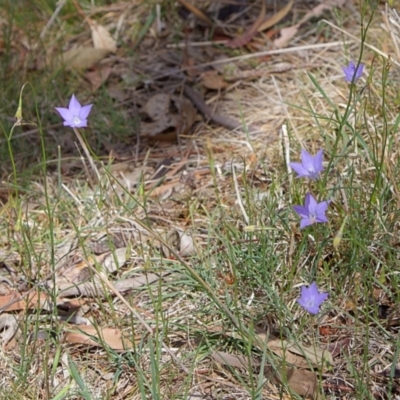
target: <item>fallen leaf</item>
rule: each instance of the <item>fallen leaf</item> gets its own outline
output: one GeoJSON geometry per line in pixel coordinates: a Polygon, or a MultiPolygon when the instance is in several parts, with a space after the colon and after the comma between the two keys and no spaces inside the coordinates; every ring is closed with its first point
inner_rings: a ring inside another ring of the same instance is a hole
{"type": "MultiPolygon", "coordinates": [[[[233,355],[225,352],[215,351],[211,352],[211,357],[217,362],[222,365],[226,365],[231,367],[240,368],[245,368],[247,371],[249,367],[249,359],[241,355],[233,355]]],[[[252,366],[255,364],[253,360],[250,361],[250,362],[252,366]]],[[[256,363],[258,366],[259,364],[260,363],[256,363]]]]}
{"type": "Polygon", "coordinates": [[[277,374],[271,367],[267,366],[264,370],[264,374],[277,384],[287,383],[290,389],[298,395],[303,396],[307,399],[314,399],[317,391],[317,376],[314,372],[302,369],[292,368],[280,368],[277,374]]]}
{"type": "Polygon", "coordinates": [[[236,48],[241,47],[247,44],[254,36],[257,33],[258,29],[263,22],[265,17],[266,11],[266,5],[265,1],[262,1],[262,5],[259,16],[258,17],[251,27],[244,33],[242,35],[231,40],[226,43],[226,46],[232,48],[236,48]]]}
{"type": "Polygon", "coordinates": [[[8,311],[17,311],[38,308],[36,309],[48,308],[49,304],[49,300],[48,296],[44,293],[40,293],[38,294],[33,292],[26,295],[22,293],[16,293],[16,292],[9,295],[0,296],[0,306],[1,312],[8,311]]]}
{"type": "Polygon", "coordinates": [[[14,315],[6,314],[1,314],[0,317],[0,332],[1,341],[3,346],[7,344],[14,336],[18,330],[18,322],[15,316],[14,315]]]}
{"type": "Polygon", "coordinates": [[[333,364],[333,360],[332,356],[328,350],[315,347],[305,347],[298,344],[291,343],[279,338],[274,338],[270,341],[265,333],[257,333],[257,336],[264,342],[268,339],[268,348],[277,355],[289,363],[297,367],[302,368],[309,369],[311,364],[312,367],[317,367],[322,369],[322,371],[326,371],[330,369],[333,364]]]}
{"type": "Polygon", "coordinates": [[[197,120],[197,112],[192,103],[188,99],[174,96],[172,99],[178,111],[178,116],[177,120],[178,124],[177,128],[179,135],[185,135],[189,133],[190,129],[197,120]]]}
{"type": "MultiPolygon", "coordinates": [[[[68,281],[61,281],[57,282],[57,287],[60,294],[65,297],[79,296],[95,298],[103,298],[107,294],[113,296],[112,292],[110,293],[96,278],[94,282],[81,282],[76,284],[72,284],[68,281]]],[[[161,274],[155,274],[150,273],[131,278],[124,279],[113,283],[115,289],[122,293],[128,292],[134,289],[140,288],[144,286],[152,284],[168,274],[169,273],[161,274]]],[[[54,282],[50,281],[45,282],[48,287],[52,288],[54,282]]]]}
{"type": "Polygon", "coordinates": [[[111,253],[99,256],[98,258],[98,262],[104,269],[106,271],[110,273],[117,271],[126,264],[127,260],[127,248],[119,248],[111,253]]]}
{"type": "Polygon", "coordinates": [[[178,0],[179,3],[189,11],[192,13],[199,19],[205,23],[209,26],[213,26],[214,24],[212,20],[205,14],[200,10],[186,0],[178,0]]]}
{"type": "Polygon", "coordinates": [[[207,71],[201,74],[202,84],[202,85],[208,89],[215,90],[219,90],[224,88],[228,86],[228,84],[221,75],[216,72],[218,71],[207,71]]]}
{"type": "Polygon", "coordinates": [[[180,234],[180,245],[179,252],[180,256],[185,257],[196,254],[196,250],[192,236],[188,235],[188,234],[184,232],[180,234]]]}
{"type": "Polygon", "coordinates": [[[349,348],[351,341],[351,337],[346,337],[346,338],[332,342],[322,347],[329,351],[333,358],[339,355],[345,350],[349,348]]]}
{"type": "Polygon", "coordinates": [[[111,51],[104,49],[98,49],[90,47],[78,47],[76,48],[72,48],[63,53],[61,57],[61,63],[65,66],[66,70],[70,70],[74,69],[79,70],[83,70],[91,68],[108,55],[111,51]]]}
{"type": "Polygon", "coordinates": [[[146,122],[142,121],[140,125],[140,134],[145,137],[151,137],[160,134],[164,132],[170,128],[176,128],[178,124],[177,122],[178,120],[177,115],[170,113],[170,108],[171,100],[170,95],[161,93],[159,93],[151,97],[147,102],[141,111],[146,114],[154,122],[146,122]]]}
{"type": "Polygon", "coordinates": [[[258,32],[260,32],[270,28],[277,24],[279,22],[289,13],[293,6],[294,2],[294,0],[290,0],[288,4],[270,18],[263,22],[258,28],[258,32]]]}
{"type": "Polygon", "coordinates": [[[285,46],[296,34],[300,26],[299,24],[293,26],[282,28],[280,32],[280,37],[274,40],[274,46],[277,48],[281,48],[285,46]]]}
{"type": "Polygon", "coordinates": [[[99,24],[95,21],[91,19],[87,19],[91,29],[94,48],[99,49],[103,49],[115,54],[117,50],[117,46],[116,42],[112,37],[107,29],[103,26],[99,24]]]}
{"type": "Polygon", "coordinates": [[[321,368],[325,371],[330,369],[333,365],[333,358],[331,354],[328,350],[320,348],[315,346],[310,347],[306,347],[299,344],[291,343],[287,342],[287,350],[293,353],[305,357],[309,361],[310,361],[313,366],[321,368]]]}
{"type": "Polygon", "coordinates": [[[142,110],[147,116],[153,120],[158,120],[164,117],[169,111],[170,104],[171,98],[169,94],[162,93],[158,93],[150,98],[146,103],[142,110]]]}
{"type": "MultiPolygon", "coordinates": [[[[321,3],[305,14],[301,20],[296,24],[292,26],[283,28],[280,33],[280,37],[274,40],[274,47],[279,48],[284,47],[289,41],[293,37],[294,37],[300,27],[306,22],[310,19],[314,17],[318,17],[324,10],[330,9],[336,6],[337,7],[343,6],[346,0],[330,0],[326,3],[321,3]]],[[[293,0],[290,1],[293,2],[293,0]]]]}
{"type": "MultiPolygon", "coordinates": [[[[314,399],[317,387],[317,377],[314,372],[306,370],[301,370],[294,368],[288,368],[280,367],[278,371],[270,366],[264,366],[264,374],[267,379],[272,381],[279,385],[286,383],[289,388],[299,396],[303,396],[308,399],[314,399]]],[[[260,363],[253,359],[249,359],[241,355],[234,355],[224,352],[215,351],[210,355],[214,360],[220,364],[235,368],[249,370],[249,368],[259,367],[260,363]]]]}
{"type": "Polygon", "coordinates": [[[119,329],[111,328],[96,328],[92,326],[83,325],[79,325],[75,328],[69,328],[65,329],[64,340],[65,343],[82,344],[92,346],[102,347],[104,343],[113,349],[121,351],[134,348],[134,343],[132,343],[132,336],[128,335],[123,335],[119,329]]]}
{"type": "MultiPolygon", "coordinates": [[[[170,128],[173,128],[177,126],[177,119],[175,115],[170,115],[162,118],[154,122],[141,122],[140,127],[140,132],[141,136],[146,137],[150,137],[158,135],[166,131],[170,128]]],[[[174,132],[174,136],[176,136],[175,134],[174,132]]]]}
{"type": "Polygon", "coordinates": [[[108,79],[112,71],[112,68],[108,66],[102,66],[101,68],[97,68],[97,69],[93,71],[89,71],[85,73],[85,78],[91,83],[93,91],[94,90],[96,90],[100,88],[108,79]]]}

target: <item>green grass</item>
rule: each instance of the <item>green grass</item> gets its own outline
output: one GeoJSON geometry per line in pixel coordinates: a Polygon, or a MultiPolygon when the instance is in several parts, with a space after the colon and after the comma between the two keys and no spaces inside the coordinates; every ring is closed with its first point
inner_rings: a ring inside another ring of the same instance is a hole
{"type": "MultiPolygon", "coordinates": [[[[3,165],[3,180],[10,192],[0,211],[0,223],[4,233],[1,246],[4,275],[22,292],[29,289],[50,295],[52,308],[18,311],[19,329],[12,346],[1,351],[0,364],[4,373],[0,391],[1,399],[187,399],[196,392],[219,399],[230,397],[237,399],[301,398],[290,378],[294,354],[277,355],[264,340],[275,338],[297,345],[304,370],[314,372],[320,399],[395,399],[399,391],[397,362],[399,345],[397,317],[400,307],[399,220],[400,193],[397,181],[400,171],[397,133],[400,121],[398,114],[396,68],[377,56],[370,65],[371,54],[362,47],[350,53],[365,62],[369,74],[351,87],[340,80],[340,105],[327,88],[327,80],[318,71],[306,74],[304,86],[314,97],[304,91],[298,105],[288,100],[288,114],[300,115],[315,131],[303,130],[303,142],[312,154],[324,147],[326,170],[317,183],[289,177],[283,154],[290,149],[291,161],[298,161],[301,147],[295,127],[288,122],[288,139],[270,160],[259,159],[255,169],[238,150],[227,150],[222,157],[202,137],[195,137],[201,157],[189,161],[185,172],[195,175],[198,166],[208,167],[210,172],[191,189],[180,182],[166,198],[152,196],[146,189],[146,171],[130,193],[120,175],[113,177],[104,152],[105,142],[136,143],[132,130],[135,114],[115,101],[105,86],[92,93],[82,88],[82,76],[62,70],[32,70],[22,95],[23,119],[37,123],[38,131],[24,138],[18,136],[33,126],[13,126],[12,118],[17,110],[22,81],[9,75],[16,58],[12,47],[15,28],[27,33],[28,21],[36,27],[28,33],[34,42],[55,8],[55,2],[36,0],[27,12],[10,0],[1,10],[6,15],[4,60],[0,70],[3,94],[0,101],[0,115],[4,136],[0,149],[3,165]],[[81,308],[79,317],[87,318],[99,330],[106,327],[117,329],[137,339],[132,350],[120,352],[97,334],[98,347],[64,342],[66,322],[61,319],[64,311],[54,306],[62,292],[45,285],[45,279],[55,284],[61,273],[85,261],[92,266],[85,271],[87,282],[97,282],[98,292],[81,308]],[[94,103],[86,138],[102,178],[99,183],[85,160],[93,185],[89,180],[76,147],[56,149],[61,137],[74,132],[63,127],[53,107],[66,105],[71,94],[78,93],[83,104],[94,103]],[[112,292],[102,297],[106,284],[99,272],[105,267],[96,245],[100,243],[118,260],[116,248],[126,248],[128,261],[107,277],[113,282],[150,273],[165,274],[161,279],[123,293],[127,305],[112,292]],[[327,214],[330,222],[301,229],[291,205],[302,204],[309,190],[320,200],[332,199],[327,214]],[[317,316],[310,316],[297,303],[301,286],[314,282],[330,295],[317,316]],[[342,348],[329,365],[304,354],[336,343],[342,348]],[[185,231],[194,239],[192,255],[181,256],[175,233],[185,231]],[[215,361],[216,351],[244,357],[244,366],[215,361]],[[343,225],[341,241],[334,246],[334,240],[343,225]],[[6,256],[15,253],[18,261],[10,263],[6,256]],[[351,346],[342,345],[343,338],[351,341],[351,346]]],[[[76,9],[68,3],[54,25],[66,35],[80,33],[76,9]]],[[[141,18],[142,30],[137,30],[140,41],[146,38],[149,19],[141,18]]],[[[379,14],[370,7],[363,11],[373,25],[379,14]]],[[[360,35],[367,42],[370,25],[366,23],[360,35]]],[[[152,148],[142,158],[152,167],[152,148]]],[[[82,1],[79,5],[88,9],[90,4],[82,1]]],[[[248,135],[242,140],[258,140],[248,135]]]]}

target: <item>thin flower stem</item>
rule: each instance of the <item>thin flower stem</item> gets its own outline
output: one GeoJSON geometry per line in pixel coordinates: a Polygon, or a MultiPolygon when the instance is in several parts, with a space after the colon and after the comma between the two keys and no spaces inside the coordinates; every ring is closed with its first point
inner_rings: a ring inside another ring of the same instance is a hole
{"type": "Polygon", "coordinates": [[[82,137],[82,136],[77,128],[74,127],[73,129],[76,135],[85,154],[88,159],[91,166],[96,175],[97,179],[100,184],[101,181],[101,177],[99,172],[90,154],[86,144],[82,137]]]}

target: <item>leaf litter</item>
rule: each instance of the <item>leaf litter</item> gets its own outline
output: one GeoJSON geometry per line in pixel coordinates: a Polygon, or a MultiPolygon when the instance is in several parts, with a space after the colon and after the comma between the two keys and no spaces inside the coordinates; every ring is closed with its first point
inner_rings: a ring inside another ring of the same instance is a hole
{"type": "MultiPolygon", "coordinates": [[[[179,62],[172,67],[180,73],[172,73],[162,80],[156,78],[168,68],[163,62],[167,47],[162,31],[149,24],[147,30],[138,32],[125,20],[123,41],[132,36],[142,56],[137,58],[134,68],[138,70],[136,87],[128,89],[128,97],[140,111],[142,140],[155,137],[151,145],[143,144],[136,153],[125,145],[124,163],[119,169],[125,187],[110,187],[107,201],[114,205],[104,213],[92,200],[95,193],[85,193],[72,176],[64,185],[77,201],[74,211],[75,223],[85,231],[85,240],[79,235],[71,235],[72,227],[64,228],[61,216],[56,234],[57,243],[68,237],[59,249],[55,271],[47,277],[50,261],[48,257],[40,266],[32,259],[32,273],[41,284],[39,292],[20,291],[20,278],[10,271],[15,267],[19,268],[27,261],[20,255],[4,254],[4,275],[13,286],[13,294],[7,293],[0,298],[6,328],[10,323],[11,333],[5,332],[4,343],[17,334],[13,317],[24,317],[29,309],[50,313],[54,307],[74,310],[78,323],[69,315],[63,330],[72,350],[77,344],[101,349],[106,346],[119,351],[133,348],[149,334],[139,327],[134,336],[126,334],[126,326],[118,327],[107,324],[119,325],[87,306],[98,303],[107,308],[106,298],[115,295],[91,269],[97,267],[111,279],[116,290],[131,300],[140,312],[151,320],[155,319],[151,296],[154,290],[164,295],[163,312],[171,316],[171,324],[183,322],[202,333],[211,316],[201,315],[202,321],[198,324],[190,317],[200,310],[197,306],[208,298],[193,290],[170,250],[145,229],[141,229],[124,209],[117,206],[121,200],[127,201],[126,190],[140,197],[142,182],[152,195],[147,210],[131,205],[130,213],[166,237],[165,242],[183,257],[199,256],[196,248],[205,248],[207,225],[204,215],[198,212],[195,226],[191,226],[190,209],[184,203],[189,198],[207,199],[207,213],[214,208],[216,201],[209,189],[216,178],[226,206],[235,209],[235,199],[232,195],[229,168],[224,167],[227,161],[239,156],[250,163],[256,152],[271,168],[277,153],[277,131],[288,114],[275,95],[276,84],[268,84],[259,79],[270,66],[271,56],[254,58],[254,63],[262,75],[255,74],[252,66],[239,59],[235,64],[239,71],[231,81],[213,71],[198,66],[220,57],[225,52],[206,46],[196,52],[192,46],[201,36],[203,28],[196,24],[185,40],[185,50],[191,58],[192,71],[182,77],[179,62]],[[91,247],[86,237],[110,228],[124,236],[118,247],[107,231],[108,249],[97,244],[91,247]],[[189,134],[196,142],[193,150],[182,152],[188,144],[180,142],[189,134]],[[159,162],[169,159],[171,163],[162,174],[157,175],[159,162]],[[215,159],[217,174],[213,177],[208,163],[210,155],[215,159]],[[60,296],[55,299],[47,291],[55,282],[60,296]],[[147,57],[142,57],[156,43],[158,48],[147,57]],[[180,279],[184,282],[178,291],[173,287],[180,279]],[[89,249],[94,252],[88,258],[84,253],[89,249]],[[84,318],[94,325],[83,325],[84,318]],[[86,297],[86,301],[72,302],[86,297]]],[[[338,356],[337,346],[348,347],[349,339],[337,340],[325,347],[316,344],[308,346],[279,339],[268,340],[268,348],[287,363],[280,370],[265,366],[265,376],[271,385],[264,388],[264,396],[276,396],[286,384],[297,394],[307,397],[317,393],[316,377],[320,371],[327,372],[335,363],[334,358],[338,356]]],[[[109,85],[108,90],[119,90],[115,77],[122,78],[129,67],[114,64],[102,65],[112,53],[124,57],[105,25],[92,20],[87,38],[92,35],[93,46],[86,40],[64,52],[63,61],[67,68],[82,70],[96,92],[103,83],[109,85]],[[105,73],[96,80],[90,74],[104,69],[105,73]]],[[[283,10],[288,10],[262,24],[256,19],[264,14],[261,7],[253,18],[253,25],[247,20],[244,26],[248,29],[244,39],[236,36],[237,26],[224,32],[236,46],[253,46],[260,38],[260,31],[274,27],[296,6],[291,0],[283,10]]],[[[245,396],[242,385],[232,377],[213,381],[213,375],[196,374],[200,389],[212,381],[216,392],[233,386],[245,396]]],[[[274,55],[274,62],[297,66],[282,71],[296,74],[294,81],[303,82],[297,70],[309,65],[308,60],[294,52],[288,57],[274,55]]],[[[248,368],[242,355],[216,351],[211,354],[215,362],[235,368],[248,368]]],[[[287,46],[307,24],[304,18],[287,32],[281,26],[275,29],[281,33],[281,42],[274,42],[275,46],[287,46]]],[[[299,93],[291,74],[282,74],[277,85],[289,93],[299,93]]],[[[115,11],[111,8],[99,9],[100,14],[109,11],[105,17],[115,23],[126,10],[124,5],[117,5],[115,11]]],[[[203,5],[190,6],[182,0],[181,4],[209,25],[212,21],[201,9],[203,5]]],[[[132,8],[132,23],[139,16],[146,16],[146,21],[155,21],[144,6],[135,4],[132,8]]],[[[261,178],[254,185],[266,190],[262,179],[271,180],[257,171],[245,178],[261,178]]],[[[222,296],[231,290],[225,279],[215,289],[222,296]]],[[[45,224],[46,217],[30,214],[27,222],[45,224]]],[[[116,310],[124,318],[129,309],[118,304],[116,310]]],[[[171,343],[187,332],[170,332],[171,343]]],[[[316,17],[317,6],[306,14],[307,18],[316,17]]],[[[67,39],[65,49],[74,42],[67,39]]],[[[15,239],[21,243],[21,238],[15,232],[15,239]]],[[[255,357],[253,363],[256,368],[259,362],[255,357]]],[[[315,51],[315,58],[324,56],[315,51]]],[[[143,355],[142,363],[150,360],[143,355]]],[[[254,170],[261,169],[257,161],[254,170]]],[[[44,256],[47,252],[37,246],[44,256]]]]}

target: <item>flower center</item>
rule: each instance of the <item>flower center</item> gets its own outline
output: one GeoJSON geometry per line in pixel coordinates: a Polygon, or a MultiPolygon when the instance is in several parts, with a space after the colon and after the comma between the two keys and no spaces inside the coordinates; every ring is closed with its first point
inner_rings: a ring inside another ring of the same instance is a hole
{"type": "Polygon", "coordinates": [[[74,116],[73,119],[73,121],[74,125],[78,125],[81,121],[81,120],[78,116],[74,116]]]}

